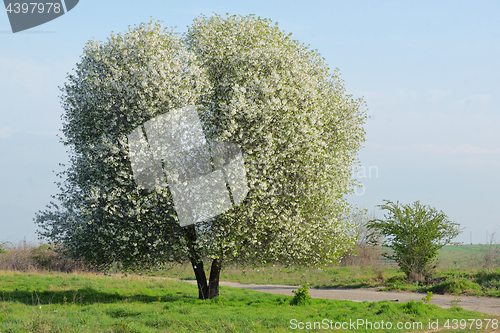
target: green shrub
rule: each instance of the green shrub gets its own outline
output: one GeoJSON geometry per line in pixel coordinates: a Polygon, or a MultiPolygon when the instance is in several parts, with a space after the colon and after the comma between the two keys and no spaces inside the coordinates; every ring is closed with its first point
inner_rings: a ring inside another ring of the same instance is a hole
{"type": "Polygon", "coordinates": [[[311,298],[309,294],[309,287],[306,283],[302,288],[299,287],[297,291],[293,290],[292,291],[295,295],[291,301],[290,302],[291,305],[304,305],[308,304],[311,298]]]}
{"type": "Polygon", "coordinates": [[[422,299],[422,302],[425,304],[430,304],[431,301],[433,297],[433,293],[430,291],[428,291],[426,297],[425,295],[422,299]]]}
{"type": "Polygon", "coordinates": [[[383,200],[387,203],[377,206],[390,212],[381,219],[374,219],[369,221],[366,226],[371,232],[372,239],[376,240],[375,244],[379,244],[380,239],[384,240],[382,245],[392,249],[394,253],[383,253],[384,257],[395,260],[410,282],[423,282],[432,275],[436,265],[435,260],[438,254],[438,250],[447,244],[451,244],[451,240],[461,233],[460,225],[449,220],[448,216],[434,207],[423,205],[418,201],[405,205],[398,202],[394,203],[389,200],[383,200]]]}

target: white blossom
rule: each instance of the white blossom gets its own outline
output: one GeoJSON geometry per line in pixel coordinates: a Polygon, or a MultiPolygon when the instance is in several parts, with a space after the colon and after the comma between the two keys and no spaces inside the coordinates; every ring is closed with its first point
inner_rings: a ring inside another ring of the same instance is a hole
{"type": "Polygon", "coordinates": [[[196,248],[204,256],[229,261],[252,263],[280,262],[289,265],[333,265],[353,243],[350,225],[339,221],[353,209],[345,202],[344,195],[352,192],[355,183],[350,174],[365,135],[363,125],[366,119],[364,102],[347,94],[337,71],[331,71],[318,53],[293,40],[270,21],[254,17],[229,16],[225,18],[215,15],[196,19],[185,35],[180,36],[152,21],[130,29],[125,34],[112,34],[106,42],[92,41],[87,43],[80,61],[62,89],[64,144],[69,148],[70,166],[61,175],[60,193],[55,197],[60,203],[52,203],[46,211],[37,214],[36,220],[44,229],[40,235],[63,245],[70,255],[97,267],[108,267],[114,262],[121,262],[124,268],[152,267],[162,263],[188,260],[189,256],[184,230],[179,224],[168,188],[158,188],[153,191],[139,189],[134,182],[128,154],[126,135],[133,129],[151,119],[170,110],[196,104],[207,140],[233,141],[242,149],[250,192],[242,203],[218,217],[197,225],[198,241],[196,248]]]}

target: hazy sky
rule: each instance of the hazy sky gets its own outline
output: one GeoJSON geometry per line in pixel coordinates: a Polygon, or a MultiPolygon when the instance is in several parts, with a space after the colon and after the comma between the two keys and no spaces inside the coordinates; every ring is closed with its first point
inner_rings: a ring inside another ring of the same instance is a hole
{"type": "Polygon", "coordinates": [[[124,32],[128,26],[150,21],[151,16],[182,33],[199,14],[254,14],[279,22],[280,29],[293,33],[294,38],[320,52],[330,66],[339,69],[349,94],[366,99],[370,118],[366,125],[367,141],[359,156],[365,169],[360,171],[358,177],[365,187],[348,200],[373,212],[386,199],[408,203],[418,200],[442,210],[466,229],[456,240],[469,243],[471,234],[473,243],[485,242],[487,232],[493,232],[500,224],[500,82],[500,1],[255,1],[246,3],[230,1],[109,1],[81,0],[75,8],[60,18],[23,32],[12,34],[6,12],[0,15],[0,241],[36,240],[36,226],[32,220],[36,212],[43,209],[57,191],[54,171],[59,171],[68,156],[56,136],[61,127],[61,109],[58,89],[79,60],[85,43],[91,39],[104,40],[113,32],[124,32]]]}

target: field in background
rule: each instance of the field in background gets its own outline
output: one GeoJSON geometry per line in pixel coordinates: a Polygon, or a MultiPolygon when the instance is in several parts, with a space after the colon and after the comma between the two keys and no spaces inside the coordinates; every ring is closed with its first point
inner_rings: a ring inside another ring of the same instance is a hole
{"type": "MultiPolygon", "coordinates": [[[[477,270],[482,269],[489,269],[500,268],[500,244],[466,244],[464,245],[454,246],[449,245],[442,248],[438,251],[437,264],[438,262],[438,268],[443,269],[454,268],[473,269],[477,270]]],[[[397,267],[397,264],[392,260],[386,259],[378,256],[374,266],[397,267]]],[[[392,253],[391,249],[387,248],[381,248],[379,253],[385,252],[392,253]]]]}
{"type": "MultiPolygon", "coordinates": [[[[438,251],[438,268],[443,269],[454,268],[473,269],[477,270],[482,269],[489,269],[500,268],[500,246],[497,244],[488,245],[482,244],[467,245],[453,246],[445,246],[438,251]]],[[[376,266],[397,267],[397,264],[393,260],[378,258],[380,265],[374,265],[376,266]]],[[[387,248],[383,248],[379,251],[391,253],[391,249],[387,248]]]]}
{"type": "Polygon", "coordinates": [[[500,267],[500,263],[498,260],[500,256],[500,250],[497,244],[488,245],[484,244],[476,244],[472,245],[468,244],[469,245],[455,246],[444,246],[439,252],[438,261],[439,259],[439,267],[444,268],[462,268],[471,269],[496,268],[500,267]]]}

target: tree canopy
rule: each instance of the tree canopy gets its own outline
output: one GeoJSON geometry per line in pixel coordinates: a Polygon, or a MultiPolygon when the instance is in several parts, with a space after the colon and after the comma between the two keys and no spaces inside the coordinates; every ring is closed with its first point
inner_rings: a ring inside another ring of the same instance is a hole
{"type": "Polygon", "coordinates": [[[215,16],[198,16],[185,34],[180,35],[156,22],[132,27],[125,34],[112,34],[106,42],[91,41],[86,44],[80,61],[62,88],[63,122],[63,144],[69,148],[70,164],[60,175],[59,192],[47,210],[37,214],[36,221],[42,228],[40,236],[62,245],[69,255],[99,269],[106,269],[116,261],[125,269],[139,269],[155,267],[162,263],[191,261],[196,272],[205,257],[213,259],[212,270],[224,262],[266,263],[279,262],[288,265],[318,266],[334,264],[354,243],[349,222],[343,219],[352,209],[343,196],[351,192],[355,181],[351,178],[351,172],[365,135],[363,128],[366,117],[364,102],[347,94],[337,71],[331,71],[319,53],[291,38],[269,20],[248,16],[215,16]],[[171,110],[195,104],[208,141],[232,141],[240,147],[243,155],[249,191],[243,202],[215,218],[187,227],[180,227],[169,188],[140,189],[134,181],[128,151],[127,135],[139,125],[171,110]]]}

